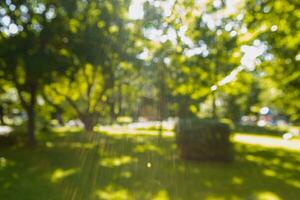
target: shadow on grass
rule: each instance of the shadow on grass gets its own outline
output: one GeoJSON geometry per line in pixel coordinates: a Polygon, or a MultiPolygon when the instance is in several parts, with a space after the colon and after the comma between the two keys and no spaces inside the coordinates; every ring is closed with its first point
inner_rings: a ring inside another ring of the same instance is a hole
{"type": "Polygon", "coordinates": [[[117,199],[185,199],[189,200],[195,199],[297,199],[300,195],[300,170],[296,167],[300,166],[300,154],[278,149],[266,149],[256,146],[237,144],[235,146],[237,153],[235,162],[229,164],[215,163],[202,163],[179,160],[174,138],[164,138],[160,141],[154,136],[135,135],[127,136],[121,135],[115,136],[111,135],[66,133],[56,138],[52,136],[44,137],[43,144],[34,149],[22,149],[18,148],[4,149],[0,155],[0,196],[5,200],[24,199],[117,199]]]}

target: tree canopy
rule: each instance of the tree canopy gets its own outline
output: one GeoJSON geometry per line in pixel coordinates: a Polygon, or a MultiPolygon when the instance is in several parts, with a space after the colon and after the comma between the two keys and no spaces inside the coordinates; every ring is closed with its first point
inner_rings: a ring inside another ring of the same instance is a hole
{"type": "Polygon", "coordinates": [[[97,124],[113,122],[119,117],[127,115],[137,120],[150,106],[155,118],[161,121],[169,117],[186,117],[194,115],[217,118],[229,118],[238,123],[243,115],[256,115],[260,107],[266,106],[287,117],[291,122],[300,121],[300,107],[298,102],[300,98],[299,41],[299,2],[295,0],[224,1],[216,0],[212,1],[154,0],[137,1],[121,0],[43,0],[13,1],[8,0],[0,2],[0,122],[5,124],[4,115],[10,116],[11,106],[26,114],[23,118],[27,123],[28,143],[35,144],[36,115],[44,116],[46,123],[56,118],[62,125],[66,120],[79,119],[86,130],[91,131],[97,124]]]}

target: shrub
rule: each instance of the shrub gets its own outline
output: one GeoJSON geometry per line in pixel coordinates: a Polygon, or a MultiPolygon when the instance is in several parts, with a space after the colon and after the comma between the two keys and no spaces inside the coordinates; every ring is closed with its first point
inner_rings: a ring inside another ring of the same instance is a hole
{"type": "Polygon", "coordinates": [[[176,126],[176,141],[180,151],[182,159],[197,160],[202,160],[225,161],[229,161],[233,160],[233,147],[230,141],[230,128],[226,123],[211,119],[189,118],[191,119],[180,119],[176,126]]]}

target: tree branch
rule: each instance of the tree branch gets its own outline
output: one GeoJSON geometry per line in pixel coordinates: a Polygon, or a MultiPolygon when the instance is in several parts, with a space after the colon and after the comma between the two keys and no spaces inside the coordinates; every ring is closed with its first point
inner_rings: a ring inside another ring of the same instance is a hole
{"type": "Polygon", "coordinates": [[[82,119],[83,114],[78,107],[71,98],[59,92],[56,88],[52,88],[53,91],[57,94],[65,97],[66,100],[75,111],[80,119],[81,117],[82,119]]]}
{"type": "Polygon", "coordinates": [[[105,87],[101,92],[99,95],[93,108],[92,110],[94,113],[97,107],[101,101],[104,102],[101,100],[103,96],[108,89],[108,87],[105,87]]]}

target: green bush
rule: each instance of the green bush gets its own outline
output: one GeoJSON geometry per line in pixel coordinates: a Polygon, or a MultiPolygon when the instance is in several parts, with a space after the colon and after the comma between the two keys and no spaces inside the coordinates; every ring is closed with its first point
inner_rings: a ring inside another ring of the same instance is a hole
{"type": "Polygon", "coordinates": [[[190,119],[180,119],[176,126],[176,141],[180,151],[182,159],[197,160],[201,160],[224,161],[229,161],[233,160],[233,146],[230,140],[230,128],[228,124],[216,120],[210,119],[188,118],[190,119]]]}

